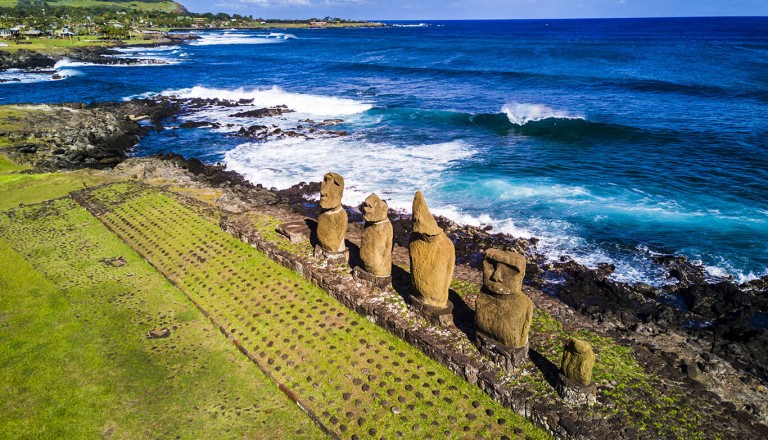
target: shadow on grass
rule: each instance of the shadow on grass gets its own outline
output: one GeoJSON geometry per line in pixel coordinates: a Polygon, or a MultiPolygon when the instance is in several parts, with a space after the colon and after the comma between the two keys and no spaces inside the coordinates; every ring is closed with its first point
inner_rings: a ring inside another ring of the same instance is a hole
{"type": "Polygon", "coordinates": [[[548,384],[554,389],[558,388],[557,387],[559,367],[548,359],[538,351],[529,348],[529,357],[534,364],[542,373],[548,384]]]}

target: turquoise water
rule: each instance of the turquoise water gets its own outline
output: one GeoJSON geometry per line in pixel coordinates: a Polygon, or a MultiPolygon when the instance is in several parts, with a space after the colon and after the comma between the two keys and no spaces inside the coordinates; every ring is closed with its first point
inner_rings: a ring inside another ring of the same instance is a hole
{"type": "MultiPolygon", "coordinates": [[[[684,19],[429,22],[382,29],[332,30],[294,30],[273,34],[243,31],[209,31],[191,45],[127,51],[126,56],[159,60],[169,64],[111,67],[62,62],[57,67],[67,79],[53,82],[30,74],[20,83],[0,84],[0,103],[116,100],[159,93],[187,97],[254,98],[254,106],[285,104],[298,111],[267,122],[288,128],[303,119],[343,118],[346,122],[334,128],[350,132],[345,138],[248,142],[227,128],[166,130],[146,137],[138,147],[138,155],[168,150],[225,163],[265,186],[285,187],[301,181],[318,181],[326,170],[340,172],[347,180],[346,204],[358,204],[370,191],[388,199],[393,207],[409,209],[414,190],[422,189],[432,210],[467,224],[492,225],[495,231],[541,238],[539,249],[554,259],[566,253],[589,265],[611,261],[617,266],[616,279],[661,285],[669,282],[651,260],[658,254],[675,253],[703,263],[712,277],[731,276],[742,282],[768,272],[768,18],[704,18],[684,19]]],[[[234,120],[227,108],[211,108],[187,114],[181,119],[263,124],[265,120],[234,120]]]]}

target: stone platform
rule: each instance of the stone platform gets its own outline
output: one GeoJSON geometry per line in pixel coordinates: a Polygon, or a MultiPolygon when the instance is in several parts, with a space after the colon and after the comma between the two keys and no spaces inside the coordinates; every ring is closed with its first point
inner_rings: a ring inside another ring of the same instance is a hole
{"type": "Polygon", "coordinates": [[[528,357],[529,344],[518,348],[508,346],[501,343],[479,331],[476,331],[476,344],[481,353],[506,370],[511,371],[520,366],[525,362],[528,357]]]}

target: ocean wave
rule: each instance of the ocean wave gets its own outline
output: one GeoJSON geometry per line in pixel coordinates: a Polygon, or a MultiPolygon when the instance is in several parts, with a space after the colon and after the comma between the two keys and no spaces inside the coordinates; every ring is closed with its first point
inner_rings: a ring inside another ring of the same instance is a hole
{"type": "Polygon", "coordinates": [[[707,281],[712,282],[718,282],[724,279],[732,279],[734,283],[741,284],[746,283],[763,277],[768,275],[768,269],[763,272],[757,272],[751,271],[745,272],[738,269],[733,265],[726,261],[721,262],[723,263],[710,265],[704,265],[707,277],[707,281]]]}
{"type": "Polygon", "coordinates": [[[163,46],[139,47],[123,47],[113,48],[112,50],[117,52],[129,54],[132,53],[139,53],[162,52],[171,52],[179,50],[181,47],[177,45],[167,45],[163,46]]]}
{"type": "Polygon", "coordinates": [[[410,124],[417,122],[435,127],[440,125],[478,127],[501,134],[516,134],[525,136],[557,139],[567,141],[586,139],[614,139],[618,140],[643,138],[647,142],[666,144],[682,140],[680,133],[667,130],[649,130],[631,126],[606,122],[590,121],[586,117],[564,111],[558,111],[539,104],[508,104],[498,113],[480,113],[476,114],[459,111],[414,109],[404,108],[376,108],[372,113],[381,117],[410,124]]]}
{"type": "Polygon", "coordinates": [[[26,71],[18,69],[9,69],[0,73],[0,84],[6,85],[13,84],[27,84],[52,81],[57,81],[83,74],[81,72],[75,69],[67,69],[57,68],[52,71],[34,72],[36,71],[26,71]],[[58,75],[60,78],[54,78],[54,74],[58,75]]]}
{"type": "Polygon", "coordinates": [[[257,35],[265,38],[271,38],[287,40],[292,39],[298,39],[298,37],[292,34],[284,33],[279,33],[273,32],[265,35],[261,34],[257,35]]]}
{"type": "Polygon", "coordinates": [[[397,145],[370,142],[363,139],[352,136],[344,138],[318,139],[307,140],[294,138],[260,143],[245,143],[226,153],[225,158],[228,168],[242,173],[252,181],[269,187],[286,188],[300,181],[317,181],[328,171],[338,172],[345,177],[346,185],[344,203],[350,205],[359,205],[372,191],[388,201],[392,208],[410,210],[413,196],[416,190],[422,190],[427,194],[440,183],[440,174],[449,169],[454,162],[471,157],[475,152],[471,146],[461,141],[421,145],[397,145]]]}
{"type": "Polygon", "coordinates": [[[59,69],[65,67],[136,67],[159,66],[166,66],[179,64],[181,60],[151,56],[143,57],[135,56],[135,57],[119,55],[104,55],[103,58],[116,60],[115,62],[103,63],[97,63],[73,61],[67,58],[63,58],[55,63],[54,69],[59,69]],[[120,63],[119,59],[130,59],[135,61],[130,63],[120,63]]]}
{"type": "Polygon", "coordinates": [[[579,120],[585,120],[584,116],[576,114],[572,114],[565,111],[557,110],[542,104],[518,103],[514,102],[503,105],[500,112],[506,114],[510,122],[515,125],[522,126],[530,122],[540,121],[548,119],[579,120]]]}
{"type": "Polygon", "coordinates": [[[253,100],[252,107],[271,107],[284,105],[298,113],[325,117],[353,115],[364,112],[372,108],[372,105],[364,102],[343,98],[287,92],[276,86],[265,90],[253,89],[247,90],[243,88],[233,89],[217,89],[200,86],[195,87],[161,92],[160,94],[166,96],[173,96],[184,99],[200,98],[205,99],[217,99],[230,101],[253,100]]]}
{"type": "Polygon", "coordinates": [[[63,58],[54,64],[53,70],[58,70],[65,67],[78,67],[93,66],[97,66],[98,64],[93,63],[73,61],[68,58],[63,58]]]}
{"type": "Polygon", "coordinates": [[[200,38],[189,43],[192,46],[229,45],[246,45],[269,44],[283,43],[289,40],[298,38],[295,35],[279,33],[261,34],[254,34],[238,32],[226,32],[224,33],[203,33],[197,34],[200,38]]]}

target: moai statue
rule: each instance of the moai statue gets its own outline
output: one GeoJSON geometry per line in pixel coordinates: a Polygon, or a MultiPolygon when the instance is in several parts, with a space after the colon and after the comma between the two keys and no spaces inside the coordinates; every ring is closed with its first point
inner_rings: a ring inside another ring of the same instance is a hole
{"type": "Polygon", "coordinates": [[[360,252],[360,257],[363,264],[362,268],[357,267],[353,273],[357,278],[381,289],[391,282],[393,238],[393,228],[388,216],[388,204],[375,194],[370,194],[361,206],[362,215],[365,222],[362,232],[360,252]]]}
{"type": "Polygon", "coordinates": [[[442,230],[432,216],[420,191],[416,191],[413,203],[413,229],[410,239],[410,261],[412,281],[414,291],[412,296],[413,304],[434,322],[445,325],[451,322],[452,303],[448,301],[449,288],[453,275],[455,263],[455,251],[453,243],[442,230]]]}
{"type": "Polygon", "coordinates": [[[586,341],[574,338],[570,338],[565,345],[560,368],[558,390],[562,397],[572,403],[578,405],[585,403],[592,404],[596,402],[596,386],[592,381],[592,374],[595,361],[595,354],[590,344],[586,341]]]}
{"type": "Polygon", "coordinates": [[[344,188],[344,180],[341,175],[334,173],[325,173],[320,191],[320,206],[322,211],[317,220],[317,235],[318,245],[315,249],[315,254],[328,259],[347,261],[348,253],[345,246],[345,237],[347,229],[347,214],[341,205],[341,201],[344,188]]]}
{"type": "Polygon", "coordinates": [[[515,252],[508,252],[496,249],[488,249],[483,266],[484,281],[483,287],[476,300],[476,311],[475,322],[478,328],[477,343],[481,352],[506,368],[516,367],[524,362],[528,351],[528,336],[533,314],[533,303],[522,291],[522,285],[525,274],[526,260],[524,256],[515,252]]]}

